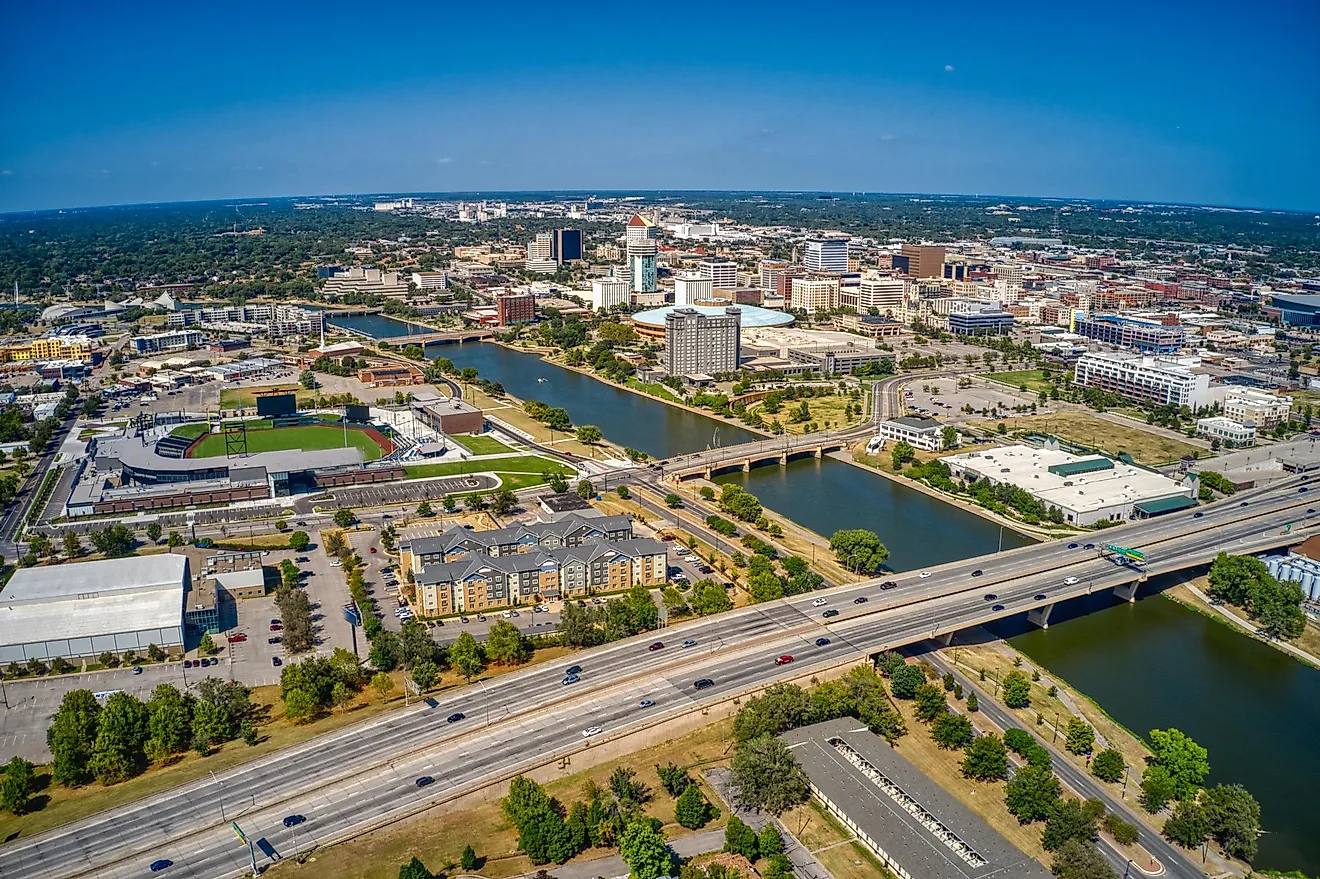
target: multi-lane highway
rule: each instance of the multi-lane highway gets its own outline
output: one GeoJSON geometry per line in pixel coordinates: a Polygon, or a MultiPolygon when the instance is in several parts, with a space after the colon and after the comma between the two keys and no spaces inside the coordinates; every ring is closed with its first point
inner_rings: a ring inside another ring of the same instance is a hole
{"type": "MultiPolygon", "coordinates": [[[[329,842],[346,831],[451,797],[472,786],[585,747],[582,729],[598,725],[607,738],[768,683],[784,676],[852,661],[861,656],[1128,581],[1139,575],[1099,557],[1096,551],[1057,542],[891,577],[899,585],[883,591],[875,580],[743,609],[578,654],[573,661],[584,668],[579,684],[561,684],[563,668],[538,666],[457,691],[415,709],[397,712],[101,816],[0,848],[0,876],[137,876],[155,857],[172,859],[171,875],[211,879],[241,872],[247,859],[225,822],[236,819],[251,838],[265,838],[279,852],[329,842]],[[295,829],[285,829],[280,820],[291,813],[309,819],[295,829]],[[790,667],[775,666],[774,658],[787,652],[797,658],[790,667]],[[421,774],[436,777],[435,784],[420,790],[413,782],[421,774]],[[691,684],[699,678],[712,678],[714,686],[698,692],[691,684]],[[467,716],[451,725],[445,719],[456,711],[467,716]],[[646,647],[657,638],[667,646],[652,652],[646,647]]],[[[1298,478],[1206,508],[1200,518],[1181,513],[1108,531],[1096,538],[1146,550],[1151,572],[1180,567],[1188,559],[1207,559],[1221,549],[1232,551],[1281,540],[1279,532],[1290,525],[1289,537],[1310,532],[1319,521],[1298,478]]]]}

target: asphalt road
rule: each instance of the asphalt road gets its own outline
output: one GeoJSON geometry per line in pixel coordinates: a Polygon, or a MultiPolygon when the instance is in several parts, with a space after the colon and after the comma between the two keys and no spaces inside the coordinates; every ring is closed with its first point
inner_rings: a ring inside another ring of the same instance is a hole
{"type": "MultiPolygon", "coordinates": [[[[0,850],[0,872],[35,877],[140,875],[152,858],[167,857],[177,862],[170,875],[216,877],[238,872],[245,854],[221,821],[220,804],[254,838],[265,835],[277,849],[288,852],[294,837],[279,824],[285,814],[305,814],[309,820],[296,831],[303,841],[326,842],[342,831],[422,803],[442,800],[471,782],[583,747],[582,729],[597,724],[606,736],[642,725],[658,713],[683,713],[706,701],[755,686],[1034,607],[1037,592],[1052,600],[1132,580],[1134,574],[1081,549],[1057,542],[941,567],[924,579],[916,572],[896,577],[899,587],[882,593],[874,581],[747,608],[584,652],[570,660],[584,667],[580,684],[562,685],[562,668],[533,667],[448,694],[432,705],[391,714],[135,804],[0,850]],[[841,615],[827,621],[811,603],[822,596],[841,615]],[[437,777],[437,783],[421,791],[411,783],[421,773],[437,777]],[[790,652],[798,660],[788,669],[774,666],[774,656],[790,652]],[[709,676],[715,685],[698,693],[691,682],[709,676]],[[469,715],[462,723],[446,724],[445,717],[456,710],[469,715]],[[651,653],[645,647],[658,637],[669,646],[651,653]],[[687,651],[676,646],[683,637],[698,641],[687,651]],[[982,599],[987,586],[995,586],[996,602],[982,599]],[[636,707],[642,697],[656,701],[648,710],[636,707]]],[[[1113,541],[1150,548],[1151,563],[1234,547],[1249,535],[1270,534],[1305,513],[1306,495],[1297,495],[1297,480],[1250,494],[1247,508],[1236,500],[1207,508],[1201,520],[1182,513],[1105,533],[1113,541]]]]}

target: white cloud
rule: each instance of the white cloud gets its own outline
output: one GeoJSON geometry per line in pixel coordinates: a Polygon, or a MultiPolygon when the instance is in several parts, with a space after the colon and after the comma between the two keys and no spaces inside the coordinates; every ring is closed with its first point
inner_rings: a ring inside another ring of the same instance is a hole
{"type": "Polygon", "coordinates": [[[944,72],[953,72],[955,68],[950,64],[946,64],[944,68],[944,72]]]}
{"type": "Polygon", "coordinates": [[[449,164],[453,162],[452,157],[445,156],[434,159],[436,164],[449,164]]]}
{"type": "Polygon", "coordinates": [[[884,134],[880,136],[880,140],[885,141],[891,141],[895,139],[895,135],[891,134],[884,134]]]}

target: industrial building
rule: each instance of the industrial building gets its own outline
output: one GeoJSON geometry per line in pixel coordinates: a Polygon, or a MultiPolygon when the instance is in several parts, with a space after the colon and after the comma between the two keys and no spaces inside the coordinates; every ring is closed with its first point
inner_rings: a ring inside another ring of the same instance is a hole
{"type": "Polygon", "coordinates": [[[922,772],[905,757],[853,718],[841,718],[788,731],[780,736],[807,775],[812,795],[897,876],[924,879],[985,879],[1007,877],[1014,879],[1048,879],[1048,872],[922,772]]]}
{"type": "Polygon", "coordinates": [[[992,485],[1009,484],[1024,490],[1048,509],[1058,507],[1066,523],[1088,526],[1101,522],[1121,522],[1133,518],[1151,516],[1196,505],[1194,487],[1188,482],[1179,482],[1144,468],[1098,455],[1084,457],[1061,451],[1052,443],[1041,449],[1020,445],[964,453],[943,458],[953,477],[969,481],[986,480],[992,485]]]}
{"type": "Polygon", "coordinates": [[[0,663],[95,656],[107,651],[118,654],[130,649],[143,654],[151,644],[164,648],[183,646],[185,594],[190,585],[188,560],[184,555],[163,554],[18,569],[0,595],[0,663]]]}

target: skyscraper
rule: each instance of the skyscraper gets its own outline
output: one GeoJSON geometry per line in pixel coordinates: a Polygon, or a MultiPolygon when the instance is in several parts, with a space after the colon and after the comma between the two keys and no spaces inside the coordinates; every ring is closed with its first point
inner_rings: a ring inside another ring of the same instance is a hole
{"type": "Polygon", "coordinates": [[[907,274],[914,278],[940,278],[943,274],[943,266],[946,254],[945,248],[941,246],[903,244],[901,250],[901,254],[907,261],[907,274]]]}
{"type": "Polygon", "coordinates": [[[826,272],[841,274],[848,271],[848,243],[846,239],[830,238],[830,239],[807,240],[804,264],[809,271],[826,272]]]}
{"type": "Polygon", "coordinates": [[[658,229],[654,224],[639,214],[635,214],[630,220],[627,226],[627,263],[633,292],[642,293],[651,293],[657,290],[657,271],[656,264],[658,249],[658,229]]]}
{"type": "Polygon", "coordinates": [[[575,229],[560,229],[553,232],[552,245],[552,256],[560,266],[567,262],[579,261],[583,258],[582,239],[582,231],[575,229]]]}
{"type": "Polygon", "coordinates": [[[709,280],[714,288],[732,289],[737,287],[737,264],[730,260],[719,257],[709,257],[701,261],[698,266],[700,277],[709,280]]]}
{"type": "Polygon", "coordinates": [[[713,285],[711,280],[696,273],[686,272],[675,277],[674,304],[682,306],[690,305],[711,298],[713,290],[713,285]]]}

